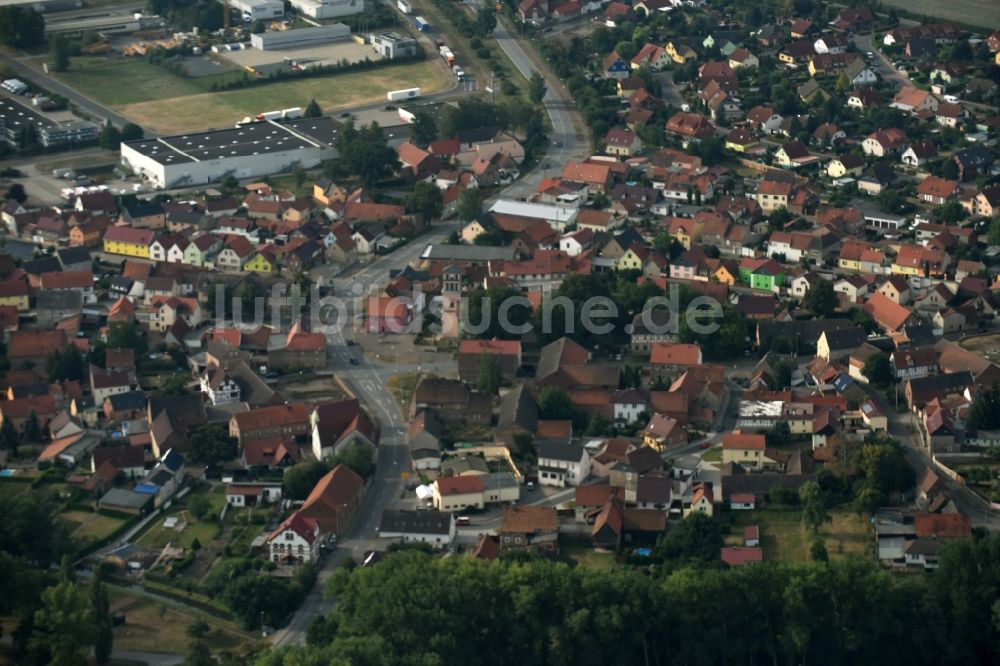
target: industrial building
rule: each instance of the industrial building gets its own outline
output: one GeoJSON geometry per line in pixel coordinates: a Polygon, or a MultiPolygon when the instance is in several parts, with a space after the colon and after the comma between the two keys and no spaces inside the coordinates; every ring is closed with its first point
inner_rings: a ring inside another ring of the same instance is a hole
{"type": "Polygon", "coordinates": [[[290,170],[297,163],[308,169],[337,156],[334,146],[341,123],[327,117],[283,121],[267,120],[234,128],[121,143],[121,160],[124,165],[159,189],[218,182],[231,175],[239,179],[260,177],[290,170]]]}
{"type": "Polygon", "coordinates": [[[234,9],[239,10],[245,18],[252,20],[268,20],[284,16],[284,3],[280,0],[230,0],[230,6],[234,9]]]}
{"type": "Polygon", "coordinates": [[[3,0],[0,4],[7,6],[14,5],[18,5],[35,11],[41,13],[78,9],[83,6],[82,0],[3,0]]]}
{"type": "Polygon", "coordinates": [[[338,23],[325,26],[284,31],[275,31],[251,35],[251,45],[255,48],[261,50],[269,50],[313,47],[328,43],[350,39],[351,34],[350,27],[338,23]]]}
{"type": "Polygon", "coordinates": [[[45,34],[63,34],[69,36],[77,36],[91,31],[104,34],[118,34],[136,32],[141,30],[162,27],[164,20],[157,18],[136,18],[131,14],[118,14],[114,15],[77,18],[66,20],[53,20],[45,22],[45,34]]]}
{"type": "Polygon", "coordinates": [[[60,123],[38,113],[29,107],[6,96],[0,96],[0,136],[10,144],[20,145],[25,128],[34,132],[34,137],[43,147],[52,147],[69,144],[93,142],[99,138],[100,129],[95,123],[79,120],[60,123]]]}
{"type": "Polygon", "coordinates": [[[418,46],[416,40],[400,33],[392,32],[386,33],[371,34],[371,43],[373,47],[383,58],[391,59],[414,56],[418,53],[418,46]]]}
{"type": "Polygon", "coordinates": [[[352,15],[363,12],[365,8],[364,0],[290,0],[291,4],[296,11],[312,18],[319,19],[333,18],[352,15]]]}

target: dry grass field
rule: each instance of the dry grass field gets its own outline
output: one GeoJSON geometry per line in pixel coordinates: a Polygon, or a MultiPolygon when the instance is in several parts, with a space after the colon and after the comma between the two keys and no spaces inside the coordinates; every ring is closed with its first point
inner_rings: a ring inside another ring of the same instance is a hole
{"type": "MultiPolygon", "coordinates": [[[[762,547],[765,561],[794,562],[810,561],[810,548],[813,538],[811,531],[802,523],[800,511],[775,511],[759,510],[733,512],[734,521],[731,535],[727,539],[727,545],[743,545],[743,527],[755,524],[759,526],[762,547]]],[[[868,556],[872,553],[873,539],[871,529],[866,521],[853,512],[830,510],[832,522],[826,524],[820,529],[819,537],[823,539],[830,557],[837,558],[851,554],[868,556]]]]}
{"type": "Polygon", "coordinates": [[[991,30],[1000,25],[1000,3],[995,0],[952,0],[948,2],[939,2],[935,0],[885,0],[884,4],[911,12],[916,15],[924,15],[951,20],[973,26],[978,26],[991,30]]]}

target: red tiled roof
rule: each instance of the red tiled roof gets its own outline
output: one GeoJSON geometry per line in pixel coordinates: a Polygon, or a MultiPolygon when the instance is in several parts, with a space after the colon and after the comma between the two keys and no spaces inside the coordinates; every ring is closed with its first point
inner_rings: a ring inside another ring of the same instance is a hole
{"type": "Polygon", "coordinates": [[[741,566],[751,563],[763,561],[763,553],[760,547],[725,547],[721,549],[721,560],[730,566],[741,566]]]}
{"type": "Polygon", "coordinates": [[[914,524],[917,537],[954,538],[970,537],[971,533],[971,523],[968,516],[960,513],[940,514],[919,513],[914,516],[914,524]]]}
{"type": "Polygon", "coordinates": [[[454,477],[440,477],[435,481],[438,491],[441,496],[446,496],[479,493],[483,492],[484,488],[484,483],[482,478],[478,476],[458,476],[454,477]]]}
{"type": "Polygon", "coordinates": [[[764,435],[756,434],[748,434],[737,432],[732,433],[725,433],[723,436],[723,449],[728,450],[750,450],[763,451],[766,446],[766,440],[764,435]]]}

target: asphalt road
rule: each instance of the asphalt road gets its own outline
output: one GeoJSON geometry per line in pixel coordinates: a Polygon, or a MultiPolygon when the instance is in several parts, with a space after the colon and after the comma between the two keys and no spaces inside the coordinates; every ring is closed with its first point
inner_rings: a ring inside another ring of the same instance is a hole
{"type": "MultiPolygon", "coordinates": [[[[544,161],[550,163],[560,172],[562,167],[566,162],[585,158],[589,153],[589,147],[577,133],[573,118],[576,112],[572,100],[564,94],[561,83],[544,69],[539,69],[532,58],[515,38],[509,33],[501,20],[495,29],[493,35],[497,43],[517,69],[526,79],[530,79],[533,73],[540,72],[546,80],[547,88],[543,103],[552,128],[551,142],[544,161]]],[[[536,169],[533,173],[529,174],[504,190],[504,196],[512,198],[525,198],[536,192],[538,185],[546,174],[544,169],[536,169]]],[[[482,4],[482,0],[477,0],[471,5],[478,7],[482,4]]]]}
{"type": "Polygon", "coordinates": [[[908,77],[898,72],[892,65],[890,60],[880,51],[873,46],[873,35],[869,33],[867,34],[856,34],[853,38],[854,43],[862,53],[871,52],[875,55],[874,68],[877,74],[884,80],[895,84],[899,86],[911,86],[912,84],[908,77]]]}
{"type": "MultiPolygon", "coordinates": [[[[325,561],[319,577],[320,581],[286,627],[275,634],[274,644],[281,646],[302,644],[311,621],[330,610],[334,602],[322,597],[322,582],[349,557],[357,561],[378,542],[377,528],[383,510],[403,495],[403,473],[410,469],[409,453],[405,443],[406,421],[386,385],[387,378],[400,370],[361,356],[356,366],[344,361],[352,352],[345,352],[346,341],[354,336],[350,326],[343,326],[328,334],[328,349],[330,366],[376,420],[380,429],[380,438],[377,469],[369,490],[346,536],[338,542],[336,552],[325,561]]],[[[335,294],[359,296],[377,292],[386,281],[390,268],[401,268],[417,259],[428,244],[443,242],[458,225],[452,223],[436,226],[428,233],[393,253],[353,267],[333,279],[335,294]]],[[[548,88],[543,102],[554,132],[546,160],[558,164],[587,156],[587,148],[574,129],[572,103],[559,92],[562,88],[547,80],[548,88]]],[[[494,32],[497,42],[520,72],[528,79],[537,68],[522,46],[499,24],[494,32]]],[[[544,174],[543,169],[536,169],[502,191],[501,196],[513,198],[526,197],[535,192],[544,174]]],[[[353,326],[357,321],[359,299],[347,299],[346,317],[353,326]]]]}
{"type": "MultiPolygon", "coordinates": [[[[883,394],[865,387],[867,391],[887,417],[889,434],[900,441],[903,445],[906,458],[915,471],[918,481],[928,467],[934,470],[934,465],[919,433],[916,417],[912,412],[898,414],[883,394]]],[[[983,499],[965,486],[955,482],[945,475],[937,472],[947,489],[947,494],[960,512],[969,516],[973,526],[984,527],[992,531],[1000,530],[1000,522],[983,499]]],[[[905,398],[900,396],[901,402],[905,403],[905,398]]]]}

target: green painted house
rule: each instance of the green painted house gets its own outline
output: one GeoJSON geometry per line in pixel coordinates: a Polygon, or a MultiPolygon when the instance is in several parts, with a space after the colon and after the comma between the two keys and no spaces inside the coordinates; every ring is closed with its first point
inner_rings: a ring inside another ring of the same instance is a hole
{"type": "Polygon", "coordinates": [[[785,280],[784,268],[775,259],[744,259],[741,263],[739,268],[740,280],[755,290],[773,292],[783,285],[785,280]]]}

